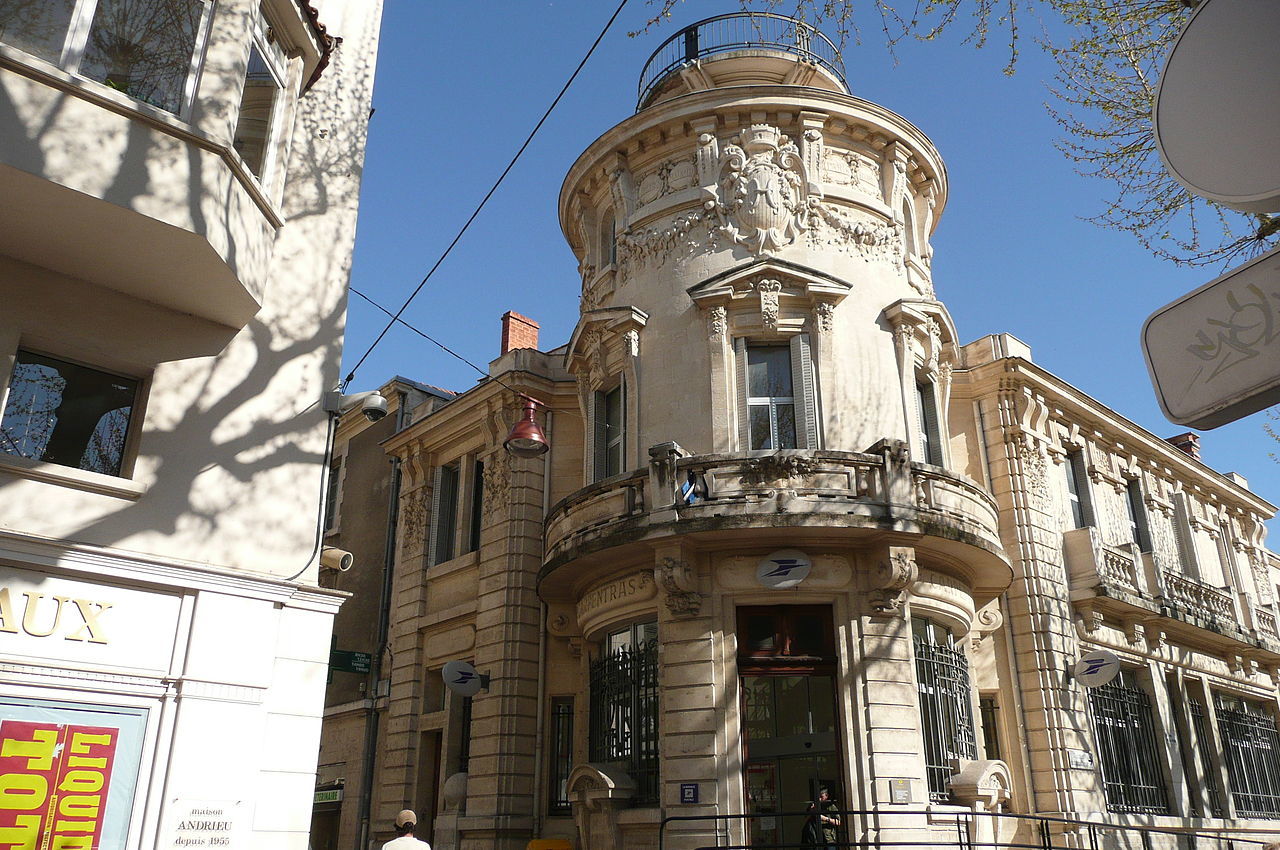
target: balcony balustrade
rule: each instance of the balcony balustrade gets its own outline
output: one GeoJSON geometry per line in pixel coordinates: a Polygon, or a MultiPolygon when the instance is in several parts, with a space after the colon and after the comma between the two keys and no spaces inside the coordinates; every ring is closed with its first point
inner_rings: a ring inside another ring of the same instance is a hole
{"type": "Polygon", "coordinates": [[[544,577],[579,559],[598,560],[608,550],[611,560],[619,547],[672,535],[732,535],[746,529],[788,529],[788,536],[798,546],[808,532],[829,541],[833,534],[854,537],[869,531],[899,533],[922,553],[932,550],[965,563],[975,576],[975,588],[1003,589],[1011,575],[999,543],[997,505],[978,484],[940,469],[911,463],[901,442],[882,441],[866,453],[797,450],[687,456],[673,443],[652,447],[650,468],[611,478],[576,492],[553,507],[547,520],[544,577]]]}

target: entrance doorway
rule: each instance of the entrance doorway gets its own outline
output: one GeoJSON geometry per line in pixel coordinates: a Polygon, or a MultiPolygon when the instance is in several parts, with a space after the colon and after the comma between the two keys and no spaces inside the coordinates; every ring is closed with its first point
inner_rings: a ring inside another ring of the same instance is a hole
{"type": "Polygon", "coordinates": [[[820,787],[826,787],[839,807],[846,807],[842,784],[844,760],[837,731],[836,670],[832,614],[828,606],[741,607],[738,613],[739,659],[742,733],[746,754],[744,765],[747,813],[757,816],[747,821],[752,846],[801,846],[807,804],[816,799],[820,787]]]}

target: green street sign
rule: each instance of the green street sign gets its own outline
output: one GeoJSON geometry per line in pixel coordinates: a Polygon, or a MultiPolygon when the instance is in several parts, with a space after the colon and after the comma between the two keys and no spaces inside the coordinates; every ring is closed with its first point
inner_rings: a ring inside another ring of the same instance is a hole
{"type": "Polygon", "coordinates": [[[370,653],[333,649],[331,652],[329,665],[331,670],[343,672],[364,673],[370,672],[372,657],[370,653]]]}

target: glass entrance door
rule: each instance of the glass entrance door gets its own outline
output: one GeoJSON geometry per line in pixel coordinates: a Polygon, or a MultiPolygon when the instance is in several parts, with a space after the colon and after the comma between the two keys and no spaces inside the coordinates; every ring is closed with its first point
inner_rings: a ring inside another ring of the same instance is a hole
{"type": "Polygon", "coordinates": [[[823,605],[739,609],[739,663],[746,804],[749,840],[752,847],[801,846],[807,805],[817,798],[819,787],[827,787],[839,807],[846,807],[842,793],[843,759],[837,731],[837,709],[831,611],[823,605]]]}

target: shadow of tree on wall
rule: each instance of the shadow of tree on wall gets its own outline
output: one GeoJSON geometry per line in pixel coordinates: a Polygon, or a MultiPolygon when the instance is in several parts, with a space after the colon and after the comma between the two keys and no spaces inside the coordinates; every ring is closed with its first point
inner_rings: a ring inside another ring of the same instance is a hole
{"type": "MultiPolygon", "coordinates": [[[[262,310],[219,348],[194,339],[190,355],[161,358],[138,366],[155,367],[138,451],[136,479],[148,489],[136,502],[24,486],[22,499],[8,499],[3,524],[17,530],[56,528],[58,538],[284,577],[303,570],[315,541],[328,420],[316,403],[323,391],[337,384],[359,184],[372,83],[372,57],[353,49],[377,39],[378,3],[357,12],[359,29],[343,33],[350,48],[338,50],[328,71],[299,102],[289,143],[281,210],[286,223],[274,235],[262,310]],[[62,516],[51,520],[48,513],[54,506],[62,516]]],[[[213,215],[234,222],[239,217],[261,215],[241,192],[220,191],[211,181],[228,177],[200,147],[132,120],[123,138],[106,138],[68,117],[75,95],[62,92],[40,111],[19,100],[21,90],[0,84],[0,126],[28,129],[0,139],[0,157],[40,176],[67,155],[95,157],[105,179],[100,197],[144,215],[157,196],[174,192],[173,174],[183,174],[190,228],[201,233],[213,215]]],[[[241,28],[218,7],[212,25],[226,35],[241,28]]],[[[94,345],[108,344],[125,330],[102,326],[94,345]]],[[[0,473],[0,490],[13,489],[22,480],[0,473]]],[[[174,279],[170,285],[200,287],[200,280],[174,279]]],[[[234,268],[238,246],[231,239],[228,260],[234,268]]],[[[235,105],[233,92],[213,100],[235,105]]]]}

